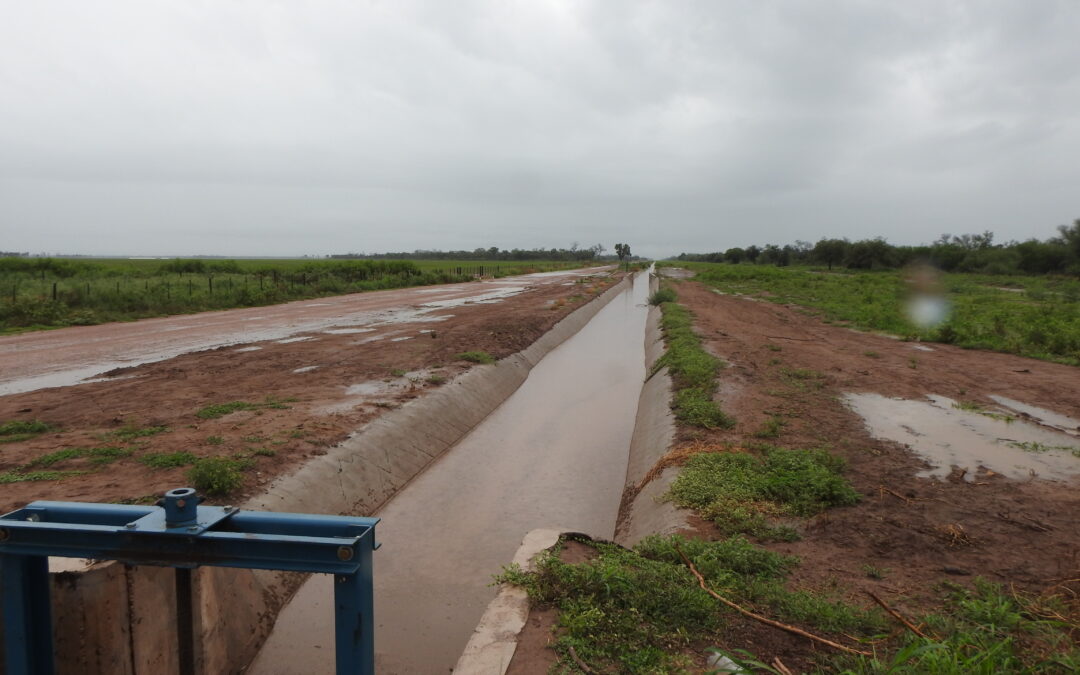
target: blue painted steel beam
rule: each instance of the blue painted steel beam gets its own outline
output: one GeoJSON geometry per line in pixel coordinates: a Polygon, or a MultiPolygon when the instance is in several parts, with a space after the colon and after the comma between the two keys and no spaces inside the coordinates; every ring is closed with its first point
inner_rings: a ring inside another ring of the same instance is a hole
{"type": "Polygon", "coordinates": [[[109,504],[39,501],[0,517],[0,591],[3,595],[7,673],[52,673],[52,649],[47,556],[87,558],[183,568],[201,565],[335,574],[336,640],[337,673],[374,673],[372,553],[378,546],[375,540],[376,518],[239,511],[231,507],[201,507],[193,489],[183,488],[166,493],[164,508],[109,504]]]}

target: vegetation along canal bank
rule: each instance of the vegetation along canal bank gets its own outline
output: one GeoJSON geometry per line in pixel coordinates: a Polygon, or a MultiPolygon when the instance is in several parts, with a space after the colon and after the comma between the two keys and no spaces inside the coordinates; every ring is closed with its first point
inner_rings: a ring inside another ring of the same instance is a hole
{"type": "MultiPolygon", "coordinates": [[[[1080,376],[1061,354],[1040,354],[1045,360],[862,332],[777,297],[798,285],[788,279],[771,287],[759,274],[755,292],[728,287],[732,265],[693,265],[697,278],[665,282],[672,293],[653,297],[662,307],[667,350],[654,377],[671,376],[672,442],[652,468],[629,482],[623,513],[649,511],[651,537],[623,524],[618,544],[573,535],[526,567],[508,566],[499,579],[528,592],[532,607],[509,672],[699,672],[719,667],[760,672],[940,673],[997,672],[1065,673],[1080,667],[1077,639],[1080,628],[1080,530],[1075,515],[1080,504],[1080,376]],[[642,498],[662,480],[664,504],[642,498]]],[[[860,281],[840,276],[848,290],[860,281]]]]}

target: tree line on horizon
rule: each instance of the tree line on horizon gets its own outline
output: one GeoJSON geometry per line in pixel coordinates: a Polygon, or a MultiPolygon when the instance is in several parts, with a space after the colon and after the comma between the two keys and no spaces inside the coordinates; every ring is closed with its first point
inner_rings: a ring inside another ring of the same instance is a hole
{"type": "Polygon", "coordinates": [[[448,251],[419,249],[409,252],[359,253],[332,254],[326,257],[333,259],[368,259],[377,260],[382,259],[488,261],[513,261],[536,260],[565,261],[585,261],[602,259],[605,247],[599,243],[583,249],[576,242],[568,248],[502,249],[495,246],[470,250],[452,250],[448,251]]]}
{"type": "Polygon", "coordinates": [[[766,264],[779,266],[814,264],[855,269],[891,269],[922,261],[931,263],[943,271],[994,274],[1060,274],[1080,276],[1080,218],[1072,224],[1058,227],[1058,236],[1042,240],[1032,238],[1021,242],[1013,241],[995,245],[993,232],[958,235],[944,234],[931,244],[910,246],[890,244],[882,237],[853,241],[835,238],[822,238],[816,244],[797,240],[794,244],[739,247],[705,254],[683,253],[676,257],[679,261],[766,264]]]}

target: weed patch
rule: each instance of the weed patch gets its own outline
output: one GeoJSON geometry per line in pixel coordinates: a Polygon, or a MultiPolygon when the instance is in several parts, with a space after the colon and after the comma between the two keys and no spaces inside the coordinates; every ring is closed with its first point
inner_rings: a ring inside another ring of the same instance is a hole
{"type": "Polygon", "coordinates": [[[0,473],[0,484],[31,481],[45,481],[60,480],[70,477],[84,474],[86,472],[78,471],[35,471],[29,472],[9,471],[0,473]]]}
{"type": "Polygon", "coordinates": [[[27,421],[12,420],[0,425],[0,443],[7,443],[18,442],[28,440],[46,432],[55,431],[57,427],[37,420],[27,421]]]}
{"type": "Polygon", "coordinates": [[[661,305],[663,316],[661,324],[667,345],[667,350],[654,366],[654,371],[666,366],[672,375],[675,391],[672,407],[677,419],[691,425],[706,428],[730,428],[736,423],[720,409],[713,399],[716,388],[716,376],[722,365],[721,361],[701,348],[701,340],[692,330],[692,315],[685,307],[671,302],[666,302],[661,305]]]}
{"type": "Polygon", "coordinates": [[[949,595],[941,613],[923,617],[921,623],[928,638],[905,632],[892,653],[872,658],[834,658],[835,669],[845,675],[954,675],[973,673],[1011,673],[1040,674],[1080,672],[1080,650],[1071,631],[1076,631],[1075,607],[1072,619],[1068,619],[1069,610],[1057,598],[1040,598],[1005,592],[1001,586],[977,578],[972,589],[956,589],[949,595]]]}
{"type": "Polygon", "coordinates": [[[744,452],[704,453],[691,456],[670,489],[670,497],[681,506],[697,509],[705,517],[711,520],[726,534],[746,533],[763,539],[790,540],[795,536],[790,527],[768,525],[767,517],[813,515],[831,506],[856,504],[860,497],[841,474],[844,465],[842,460],[822,450],[794,450],[766,447],[762,457],[744,452]]]}
{"type": "Polygon", "coordinates": [[[196,416],[202,419],[217,419],[234,412],[245,410],[280,409],[288,409],[287,402],[293,402],[297,399],[277,399],[273,397],[267,397],[264,401],[254,403],[242,401],[233,401],[207,406],[197,411],[196,416]]]}
{"type": "Polygon", "coordinates": [[[753,434],[754,438],[771,439],[779,437],[782,430],[786,423],[781,417],[773,415],[757,430],[753,434]]]}
{"type": "Polygon", "coordinates": [[[155,435],[169,431],[168,427],[164,426],[156,426],[140,427],[130,424],[102,435],[103,440],[117,440],[125,442],[131,442],[137,439],[155,435]]]}
{"type": "Polygon", "coordinates": [[[172,453],[149,453],[138,458],[138,461],[153,469],[166,469],[177,468],[190,465],[197,461],[197,457],[191,453],[187,452],[176,452],[172,453]]]}
{"type": "Polygon", "coordinates": [[[86,457],[92,465],[99,466],[108,464],[118,459],[129,456],[134,453],[134,449],[111,446],[89,448],[67,448],[41,456],[28,463],[26,467],[49,467],[72,460],[86,457]]]}
{"type": "Polygon", "coordinates": [[[665,286],[664,288],[660,288],[649,296],[648,301],[650,305],[657,306],[661,305],[666,302],[675,302],[677,299],[677,295],[674,289],[665,286]]]}
{"type": "Polygon", "coordinates": [[[199,459],[187,473],[187,478],[197,490],[207,495],[222,496],[230,494],[238,488],[243,482],[243,471],[250,467],[250,461],[241,459],[233,459],[217,457],[199,459]]]}
{"type": "Polygon", "coordinates": [[[538,559],[533,572],[525,572],[512,564],[495,580],[525,587],[533,604],[557,607],[559,632],[552,646],[564,663],[573,663],[572,653],[595,672],[658,673],[692,670],[696,644],[723,642],[723,631],[738,616],[702,590],[679,556],[676,546],[684,552],[713,588],[736,603],[767,608],[774,614],[824,630],[863,633],[881,628],[880,616],[809,592],[789,592],[782,586],[796,559],[760,549],[739,536],[715,542],[677,537],[647,537],[633,552],[611,544],[592,542],[597,554],[592,560],[574,564],[562,562],[554,551],[538,559]]]}
{"type": "Polygon", "coordinates": [[[485,351],[467,351],[455,355],[455,359],[481,364],[490,364],[495,363],[496,359],[495,357],[485,351]]]}

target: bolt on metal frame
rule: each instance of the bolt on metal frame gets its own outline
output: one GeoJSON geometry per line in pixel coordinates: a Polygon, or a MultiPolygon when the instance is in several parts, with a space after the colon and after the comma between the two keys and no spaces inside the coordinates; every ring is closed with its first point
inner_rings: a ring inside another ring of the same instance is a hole
{"type": "Polygon", "coordinates": [[[185,675],[194,671],[192,626],[191,569],[199,565],[334,574],[336,673],[372,675],[374,671],[372,564],[377,518],[245,511],[233,507],[198,506],[201,499],[191,487],[168,491],[158,507],[74,502],[37,501],[0,517],[0,600],[3,606],[7,674],[53,674],[54,668],[48,565],[48,556],[114,560],[135,565],[167,566],[176,568],[180,672],[185,675]]]}

